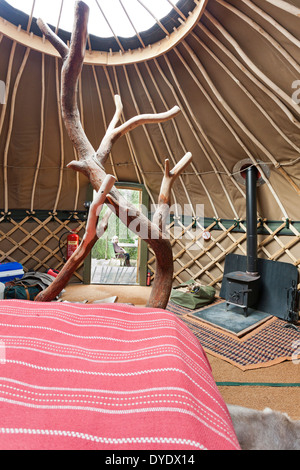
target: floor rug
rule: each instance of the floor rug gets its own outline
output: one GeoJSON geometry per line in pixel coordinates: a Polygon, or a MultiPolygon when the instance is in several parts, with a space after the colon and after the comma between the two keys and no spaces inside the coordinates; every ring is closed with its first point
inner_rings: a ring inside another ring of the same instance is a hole
{"type": "Polygon", "coordinates": [[[179,316],[192,331],[199,340],[202,346],[208,353],[213,355],[234,365],[242,370],[247,370],[265,367],[280,363],[287,360],[291,360],[298,364],[300,363],[300,328],[296,329],[287,327],[288,323],[276,317],[272,317],[262,325],[240,338],[233,334],[214,327],[204,322],[194,319],[190,316],[191,310],[179,306],[169,301],[167,309],[179,316]]]}
{"type": "Polygon", "coordinates": [[[226,302],[219,302],[195,312],[187,314],[196,320],[199,320],[210,324],[221,329],[234,334],[238,337],[241,337],[248,333],[262,324],[272,317],[270,314],[252,309],[248,307],[248,315],[244,316],[241,308],[233,305],[226,306],[226,302]]]}

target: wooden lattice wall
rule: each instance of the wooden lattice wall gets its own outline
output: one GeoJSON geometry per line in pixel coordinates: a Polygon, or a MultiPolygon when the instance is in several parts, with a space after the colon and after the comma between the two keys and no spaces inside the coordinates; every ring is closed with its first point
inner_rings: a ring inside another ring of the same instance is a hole
{"type": "MultiPolygon", "coordinates": [[[[60,270],[64,263],[59,247],[60,244],[64,254],[66,250],[66,231],[77,230],[81,238],[85,227],[86,213],[27,212],[22,215],[8,213],[0,215],[0,262],[17,261],[24,266],[25,271],[38,271],[45,272],[50,268],[60,270]]],[[[196,219],[184,224],[180,218],[174,218],[168,228],[174,256],[174,286],[193,278],[206,285],[213,285],[218,291],[221,287],[224,269],[224,262],[227,254],[232,253],[246,255],[246,227],[243,221],[227,221],[216,219],[205,225],[205,229],[211,232],[211,239],[204,242],[202,235],[204,228],[196,219]]],[[[290,263],[298,267],[300,273],[300,237],[299,224],[295,224],[285,220],[281,223],[272,224],[260,219],[258,223],[258,256],[266,259],[290,263]]],[[[155,260],[154,253],[149,250],[148,267],[153,279],[155,272],[155,260]]],[[[83,282],[83,266],[81,266],[73,277],[72,282],[83,282]]]]}
{"type": "MultiPolygon", "coordinates": [[[[222,282],[226,255],[230,253],[245,255],[247,251],[246,244],[246,225],[241,221],[234,221],[230,222],[214,219],[205,229],[211,232],[210,240],[204,241],[202,235],[204,228],[196,221],[191,221],[189,225],[183,225],[180,219],[175,219],[170,225],[168,231],[173,248],[174,260],[174,286],[192,279],[198,279],[202,284],[214,286],[218,292],[222,282]]],[[[300,274],[300,233],[296,224],[284,221],[273,228],[274,223],[268,225],[267,221],[262,220],[258,222],[258,257],[292,264],[298,267],[300,274]]],[[[155,259],[152,253],[148,263],[153,276],[155,272],[155,259]]]]}
{"type": "MultiPolygon", "coordinates": [[[[10,213],[0,214],[0,263],[14,261],[21,263],[26,271],[35,271],[46,272],[50,269],[60,270],[64,263],[62,253],[65,257],[67,231],[77,230],[80,238],[84,232],[85,222],[84,215],[80,217],[75,213],[70,213],[64,216],[55,212],[41,213],[27,211],[27,214],[19,215],[10,213]]],[[[79,282],[83,281],[82,265],[73,277],[72,281],[79,282]]]]}

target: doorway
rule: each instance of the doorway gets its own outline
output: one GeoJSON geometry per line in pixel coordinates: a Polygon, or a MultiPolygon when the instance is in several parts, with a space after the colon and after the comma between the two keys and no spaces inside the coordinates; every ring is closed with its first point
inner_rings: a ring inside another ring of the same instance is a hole
{"type": "MultiPolygon", "coordinates": [[[[85,272],[89,272],[85,283],[93,284],[116,285],[146,285],[147,265],[147,244],[142,240],[133,232],[113,213],[109,218],[108,227],[102,237],[98,239],[93,248],[87,261],[89,265],[85,267],[85,272]],[[124,252],[116,253],[114,249],[115,236],[118,238],[117,243],[118,247],[124,252]]],[[[145,212],[145,207],[148,208],[148,196],[143,185],[128,183],[116,183],[116,187],[123,197],[139,210],[145,212]]],[[[108,209],[105,204],[99,216],[99,221],[108,209]]]]}

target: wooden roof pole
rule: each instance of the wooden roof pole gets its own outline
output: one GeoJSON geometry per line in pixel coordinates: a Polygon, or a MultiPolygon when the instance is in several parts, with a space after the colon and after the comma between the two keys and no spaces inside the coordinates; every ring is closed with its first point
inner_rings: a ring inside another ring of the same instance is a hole
{"type": "MultiPolygon", "coordinates": [[[[237,59],[235,55],[213,34],[212,34],[210,30],[205,27],[203,23],[199,23],[197,27],[199,27],[206,35],[210,39],[216,44],[219,48],[243,73],[248,78],[274,102],[285,114],[292,123],[300,130],[300,123],[298,122],[290,111],[271,89],[270,89],[261,81],[255,76],[253,72],[248,70],[243,64],[241,60],[237,59]]],[[[206,12],[206,16],[217,29],[219,33],[223,34],[223,38],[231,44],[236,42],[234,39],[216,19],[210,14],[206,12]]]]}
{"type": "MultiPolygon", "coordinates": [[[[150,133],[148,129],[143,125],[143,130],[145,134],[148,144],[152,152],[153,157],[155,161],[160,169],[162,176],[164,173],[164,165],[160,162],[159,157],[151,139],[150,133]]],[[[128,74],[127,68],[124,66],[122,66],[125,77],[126,82],[136,113],[139,114],[140,110],[134,94],[134,93],[128,74]]],[[[135,156],[134,146],[132,144],[130,134],[126,134],[127,143],[131,154],[132,154],[133,160],[136,164],[142,177],[143,177],[143,183],[147,189],[147,184],[143,176],[143,172],[139,165],[138,160],[135,156]]],[[[116,69],[114,66],[113,70],[114,70],[115,81],[118,91],[119,89],[119,84],[118,82],[116,69]]],[[[151,191],[147,190],[151,199],[153,206],[155,206],[155,202],[152,195],[151,191]]],[[[173,195],[176,204],[174,192],[173,195]]]]}
{"type": "MultiPolygon", "coordinates": [[[[267,112],[247,90],[244,86],[230,71],[200,39],[193,31],[191,34],[225,71],[237,84],[260,111],[283,139],[299,153],[299,148],[284,132],[276,123],[267,112]]],[[[276,102],[274,98],[267,88],[252,75],[233,55],[229,50],[225,48],[223,44],[215,37],[211,33],[204,25],[201,25],[201,29],[207,34],[209,38],[215,42],[218,46],[233,62],[239,69],[243,69],[244,74],[272,99],[276,102]]],[[[282,165],[275,160],[273,163],[275,167],[290,184],[297,193],[300,194],[300,189],[284,169],[282,165]]]]}
{"type": "MultiPolygon", "coordinates": [[[[5,81],[5,94],[2,106],[0,117],[0,135],[1,135],[5,118],[7,106],[8,94],[10,89],[10,85],[12,77],[12,70],[15,54],[17,43],[18,42],[14,41],[12,43],[7,69],[7,73],[5,81]]],[[[2,34],[1,38],[1,42],[4,36],[2,34]]]]}
{"type": "Polygon", "coordinates": [[[30,211],[33,212],[34,208],[34,202],[37,182],[41,164],[44,134],[45,122],[45,96],[46,92],[45,77],[45,54],[42,54],[41,61],[42,59],[41,66],[41,104],[40,119],[41,123],[39,141],[39,147],[38,154],[34,176],[31,198],[30,211]]]}
{"type": "MultiPolygon", "coordinates": [[[[103,191],[103,185],[108,176],[103,168],[113,144],[122,136],[136,127],[144,124],[161,122],[171,119],[179,113],[180,109],[176,106],[168,112],[154,115],[150,114],[137,116],[117,127],[122,111],[122,103],[119,96],[115,96],[116,112],[97,151],[92,146],[85,133],[81,124],[77,101],[78,80],[82,69],[87,38],[87,28],[89,8],[83,1],[77,1],[75,7],[75,20],[70,49],[60,41],[52,31],[42,20],[38,19],[38,25],[43,33],[60,52],[63,62],[61,81],[61,103],[63,119],[69,136],[78,153],[79,160],[72,162],[67,166],[86,175],[96,192],[103,191]]],[[[156,260],[156,273],[153,286],[148,303],[148,307],[165,308],[171,292],[173,276],[173,260],[171,244],[161,229],[125,200],[113,185],[105,199],[125,225],[131,224],[131,228],[148,243],[155,252],[156,260]]],[[[65,286],[78,265],[77,249],[48,288],[37,296],[36,301],[51,301],[58,295],[65,286]]],[[[159,203],[165,200],[175,179],[186,166],[191,159],[191,154],[185,156],[176,167],[176,171],[169,177],[170,171],[166,171],[166,177],[163,181],[158,208],[162,211],[166,211],[166,204],[159,203]]],[[[83,260],[99,237],[92,234],[82,239],[82,249],[78,254],[83,260]]]]}
{"type": "MultiPolygon", "coordinates": [[[[214,172],[218,175],[217,178],[220,176],[217,168],[202,142],[198,134],[200,134],[209,147],[216,158],[223,167],[228,177],[231,178],[233,183],[245,198],[244,192],[231,175],[223,160],[219,156],[197,119],[184,93],[173,68],[167,56],[165,56],[165,60],[168,66],[173,79],[186,106],[191,117],[197,128],[198,132],[197,133],[188,116],[186,111],[182,108],[182,112],[185,118],[186,122],[194,136],[199,146],[208,160],[214,172]]],[[[199,172],[192,162],[191,165],[195,175],[201,184],[210,202],[215,218],[218,218],[218,214],[210,194],[199,172]]],[[[177,102],[181,102],[173,86],[163,72],[157,60],[155,58],[155,63],[159,71],[167,85],[170,89],[177,102]]],[[[174,126],[179,139],[181,141],[177,128],[176,123],[174,123],[174,126]]],[[[236,212],[233,206],[233,214],[237,213],[236,212]]],[[[228,202],[232,205],[231,201],[228,202]]]]}
{"type": "MultiPolygon", "coordinates": [[[[148,186],[145,176],[144,172],[139,161],[137,157],[135,148],[131,138],[130,134],[126,134],[126,138],[127,144],[133,165],[135,169],[138,180],[139,183],[143,183],[153,205],[156,205],[151,191],[148,186]]],[[[126,82],[132,98],[134,104],[136,107],[136,103],[130,82],[128,78],[127,73],[126,67],[123,66],[126,82]]],[[[113,67],[115,83],[117,90],[117,92],[120,96],[120,86],[116,67],[114,65],[113,67]]],[[[124,116],[122,114],[122,119],[125,120],[124,116]]],[[[154,153],[154,157],[156,157],[155,155],[154,153]]]]}
{"type": "MultiPolygon", "coordinates": [[[[157,112],[154,103],[154,101],[151,96],[150,92],[147,87],[146,83],[139,68],[138,64],[135,64],[134,66],[140,81],[142,85],[153,111],[153,112],[157,112]]],[[[159,123],[159,129],[161,133],[163,140],[165,144],[170,157],[172,159],[173,165],[176,165],[176,161],[172,154],[172,151],[166,135],[162,126],[159,123]]],[[[181,175],[179,178],[182,188],[184,192],[193,215],[195,215],[195,213],[191,199],[189,193],[183,180],[181,175]]],[[[164,101],[159,89],[156,84],[154,79],[152,76],[152,81],[155,88],[162,101],[164,101]]],[[[146,70],[151,78],[151,72],[149,68],[147,63],[145,63],[146,70]]],[[[176,210],[177,203],[174,209],[176,210]]],[[[167,110],[167,105],[166,108],[167,110]]]]}
{"type": "MultiPolygon", "coordinates": [[[[93,75],[95,83],[97,94],[99,101],[104,128],[107,129],[107,123],[106,116],[104,108],[103,101],[99,85],[95,66],[93,65],[92,67],[93,75]]],[[[112,154],[109,155],[112,171],[117,180],[119,179],[118,178],[115,165],[114,163],[112,154]]]]}
{"type": "Polygon", "coordinates": [[[292,34],[288,31],[275,20],[275,19],[260,8],[251,1],[249,0],[240,0],[245,4],[252,10],[259,15],[276,29],[283,35],[291,42],[297,46],[299,49],[300,45],[300,41],[292,34]]]}
{"type": "Polygon", "coordinates": [[[56,94],[57,110],[58,122],[59,132],[60,154],[59,176],[59,180],[55,202],[53,208],[53,213],[56,213],[62,189],[63,181],[63,176],[65,164],[64,138],[63,127],[63,122],[62,117],[60,111],[60,94],[59,71],[59,62],[58,64],[59,59],[55,57],[55,88],[56,94]]]}
{"type": "MultiPolygon", "coordinates": [[[[133,165],[138,182],[141,183],[142,181],[142,173],[141,169],[139,165],[134,146],[130,133],[124,135],[125,136],[132,163],[133,165]]],[[[115,99],[114,88],[113,84],[108,71],[107,67],[105,67],[104,70],[109,86],[112,98],[115,99]]],[[[117,91],[116,94],[121,96],[120,89],[119,81],[117,75],[116,67],[112,67],[115,83],[115,87],[117,91]]],[[[126,121],[123,111],[119,122],[124,122],[126,121]]],[[[144,183],[145,185],[145,180],[144,183]]]]}
{"type": "Polygon", "coordinates": [[[4,212],[8,212],[9,207],[8,196],[8,175],[7,177],[8,169],[8,159],[9,147],[11,139],[13,128],[13,124],[15,112],[16,98],[21,78],[25,68],[30,52],[30,48],[27,48],[26,50],[14,84],[11,100],[11,106],[10,113],[8,130],[6,139],[6,143],[4,151],[3,164],[3,168],[4,176],[3,174],[4,182],[4,212]]]}
{"type": "Polygon", "coordinates": [[[139,40],[143,48],[145,48],[146,47],[138,31],[135,27],[123,3],[122,4],[122,0],[119,0],[121,6],[124,11],[125,14],[129,21],[139,40]]]}
{"type": "MultiPolygon", "coordinates": [[[[0,116],[0,136],[1,136],[5,118],[6,114],[7,109],[8,111],[7,100],[7,96],[9,88],[10,90],[10,85],[12,73],[12,69],[13,61],[15,54],[16,47],[17,43],[14,41],[11,48],[8,66],[7,73],[5,91],[6,89],[5,97],[0,116]]],[[[3,168],[3,180],[4,200],[6,200],[7,201],[5,209],[6,212],[8,209],[8,200],[7,202],[8,194],[8,189],[7,184],[8,186],[7,175],[7,169],[4,163],[3,168]]]]}
{"type": "Polygon", "coordinates": [[[184,20],[186,20],[186,17],[182,12],[177,6],[177,5],[172,2],[174,1],[168,0],[167,0],[168,2],[181,17],[184,20]]]}
{"type": "MultiPolygon", "coordinates": [[[[214,60],[227,74],[237,85],[243,92],[254,104],[264,116],[275,130],[280,134],[283,139],[299,153],[300,153],[300,149],[284,132],[264,108],[247,89],[241,82],[236,75],[231,72],[231,71],[214,53],[193,31],[191,35],[205,50],[214,60]]],[[[233,62],[237,67],[241,68],[241,65],[234,57],[217,39],[213,37],[209,31],[204,27],[201,29],[209,34],[207,35],[213,40],[215,39],[215,42],[219,47],[233,62]]],[[[245,75],[251,79],[251,74],[250,76],[244,71],[245,75]]],[[[275,167],[279,165],[277,161],[275,167]]]]}
{"type": "Polygon", "coordinates": [[[246,23],[258,33],[272,45],[284,58],[289,64],[289,66],[293,67],[299,75],[300,67],[297,61],[284,49],[279,42],[275,40],[272,36],[257,23],[242,12],[236,8],[229,4],[223,0],[215,0],[222,6],[230,11],[235,15],[239,17],[240,19],[246,23]]]}
{"type": "MultiPolygon", "coordinates": [[[[190,124],[188,119],[187,118],[187,122],[193,133],[200,147],[207,159],[211,165],[222,188],[228,201],[231,208],[235,217],[237,217],[238,216],[233,203],[230,198],[225,186],[219,173],[213,161],[210,157],[210,156],[198,135],[190,124]]],[[[198,122],[196,122],[196,124],[199,130],[204,137],[204,140],[208,140],[205,135],[198,122]]],[[[191,116],[195,116],[193,112],[191,112],[189,104],[187,99],[185,99],[185,101],[186,105],[190,112],[191,116]]],[[[192,166],[193,169],[196,175],[198,173],[196,168],[192,166]]],[[[171,67],[169,60],[168,59],[168,65],[170,69],[171,67]]],[[[215,216],[218,218],[217,212],[215,210],[215,216]]],[[[182,94],[182,92],[181,87],[178,86],[178,90],[179,88],[182,94]]],[[[174,77],[174,75],[176,74],[172,73],[174,77]]],[[[225,165],[224,168],[226,168],[225,165]]],[[[228,174],[229,176],[229,171],[228,174]]]]}
{"type": "MultiPolygon", "coordinates": [[[[190,68],[183,57],[180,53],[176,47],[174,50],[184,65],[185,65],[191,76],[198,85],[202,92],[206,98],[211,104],[214,109],[223,122],[230,131],[237,141],[241,146],[249,157],[252,162],[257,168],[261,174],[267,185],[269,189],[281,210],[284,217],[288,218],[287,213],[279,198],[268,179],[265,175],[263,170],[260,164],[258,163],[250,152],[248,148],[243,142],[239,135],[238,135],[225,116],[214,103],[213,101],[190,68]]],[[[206,79],[208,84],[213,85],[202,65],[198,59],[192,53],[191,56],[196,62],[199,68],[202,72],[206,79]]],[[[221,96],[221,104],[226,106],[225,102],[221,96]]],[[[229,114],[233,117],[235,116],[228,107],[229,114]]],[[[213,87],[214,92],[217,96],[218,93],[215,87],[213,87]]],[[[183,40],[183,44],[186,45],[186,44],[183,40]]]]}
{"type": "Polygon", "coordinates": [[[265,0],[276,7],[285,11],[293,15],[298,16],[300,15],[300,8],[297,7],[292,5],[289,3],[283,0],[265,0]]]}
{"type": "Polygon", "coordinates": [[[170,36],[170,34],[166,28],[163,25],[160,21],[153,13],[142,1],[143,0],[137,0],[142,6],[152,17],[156,22],[159,27],[163,30],[166,35],[166,36],[170,36]]]}
{"type": "Polygon", "coordinates": [[[98,7],[106,22],[114,37],[116,41],[120,48],[120,50],[123,54],[125,52],[124,48],[121,43],[118,37],[115,33],[107,18],[102,9],[98,1],[99,0],[95,0],[98,7]]]}
{"type": "MultiPolygon", "coordinates": [[[[153,59],[155,57],[160,56],[169,51],[184,38],[199,21],[206,7],[208,0],[195,0],[196,5],[184,22],[180,14],[180,26],[173,28],[173,32],[168,34],[161,40],[151,45],[132,50],[125,50],[117,35],[114,32],[99,4],[98,0],[95,0],[101,13],[109,27],[120,49],[114,52],[110,49],[109,51],[100,51],[92,50],[92,47],[89,36],[88,39],[89,50],[86,51],[84,63],[88,65],[126,65],[153,59]]],[[[35,36],[33,33],[29,34],[19,26],[13,24],[0,17],[0,33],[9,38],[25,46],[51,56],[59,57],[58,49],[49,41],[45,41],[43,37],[35,36]]]]}
{"type": "Polygon", "coordinates": [[[64,4],[64,0],[61,0],[61,2],[59,14],[57,23],[55,31],[56,35],[57,34],[59,30],[59,27],[61,19],[62,12],[64,4]]]}
{"type": "Polygon", "coordinates": [[[285,111],[287,115],[294,124],[300,127],[300,122],[290,111],[291,108],[295,114],[299,116],[299,110],[295,102],[294,103],[291,97],[290,97],[265,75],[247,55],[240,46],[235,40],[215,18],[208,11],[204,11],[204,16],[210,20],[218,29],[219,32],[223,34],[224,37],[229,40],[231,45],[235,50],[242,60],[261,83],[273,93],[271,94],[280,99],[276,102],[279,103],[281,108],[285,111]]]}
{"type": "Polygon", "coordinates": [[[32,5],[31,12],[28,19],[27,29],[26,29],[28,34],[29,33],[31,26],[33,17],[34,7],[35,9],[35,4],[36,0],[33,0],[32,5]]]}

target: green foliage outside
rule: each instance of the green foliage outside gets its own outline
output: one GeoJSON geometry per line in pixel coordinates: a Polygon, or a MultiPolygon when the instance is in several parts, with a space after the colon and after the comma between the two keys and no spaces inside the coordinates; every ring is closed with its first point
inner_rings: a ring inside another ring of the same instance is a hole
{"type": "MultiPolygon", "coordinates": [[[[130,243],[134,244],[137,239],[138,241],[138,236],[124,225],[115,214],[112,214],[109,219],[108,228],[101,238],[95,243],[91,253],[92,258],[99,260],[102,259],[109,259],[114,256],[112,244],[112,239],[116,234],[119,239],[119,243],[130,243]]],[[[125,189],[119,189],[121,195],[137,207],[139,206],[140,191],[129,190],[125,189]]],[[[131,260],[137,260],[137,248],[124,247],[125,251],[129,253],[131,260]]],[[[101,220],[107,209],[107,206],[104,206],[98,219],[101,220]]]]}

